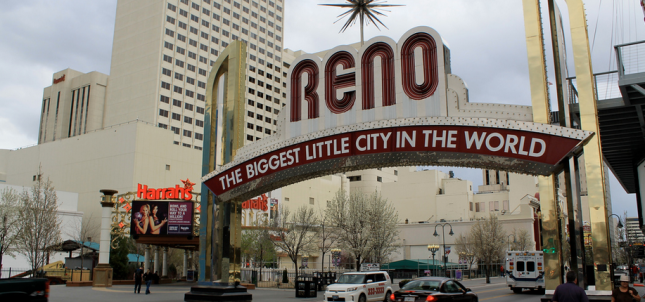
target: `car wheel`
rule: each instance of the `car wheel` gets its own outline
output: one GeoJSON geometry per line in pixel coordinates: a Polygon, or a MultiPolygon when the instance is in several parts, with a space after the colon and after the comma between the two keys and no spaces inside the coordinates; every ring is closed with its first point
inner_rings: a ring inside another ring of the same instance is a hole
{"type": "Polygon", "coordinates": [[[390,295],[391,297],[391,292],[389,291],[387,291],[385,297],[384,302],[391,302],[390,295]]]}
{"type": "Polygon", "coordinates": [[[512,288],[513,292],[517,294],[522,293],[522,290],[524,289],[520,288],[512,288]]]}
{"type": "Polygon", "coordinates": [[[358,300],[358,302],[366,302],[366,296],[363,294],[361,294],[358,300]]]}

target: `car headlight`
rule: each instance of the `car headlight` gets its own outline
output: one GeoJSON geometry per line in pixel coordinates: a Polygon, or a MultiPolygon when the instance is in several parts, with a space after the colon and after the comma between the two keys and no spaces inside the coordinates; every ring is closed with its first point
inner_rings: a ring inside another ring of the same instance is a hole
{"type": "Polygon", "coordinates": [[[347,292],[351,292],[359,290],[358,289],[358,287],[352,287],[354,288],[349,288],[348,287],[347,292]]]}

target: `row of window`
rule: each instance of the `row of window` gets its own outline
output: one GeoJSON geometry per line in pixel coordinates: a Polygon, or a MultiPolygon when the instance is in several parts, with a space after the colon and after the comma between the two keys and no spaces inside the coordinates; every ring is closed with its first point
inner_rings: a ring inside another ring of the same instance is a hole
{"type": "MultiPolygon", "coordinates": [[[[169,117],[169,110],[159,109],[159,115],[165,117],[169,117]]],[[[171,117],[174,120],[181,121],[181,114],[172,112],[171,117]]],[[[192,117],[184,116],[184,123],[191,124],[192,126],[193,122],[193,118],[192,117]]],[[[195,125],[199,127],[204,127],[204,121],[195,119],[195,125]]]]}
{"type": "MultiPolygon", "coordinates": [[[[205,111],[203,107],[195,106],[192,104],[185,102],[184,105],[184,109],[191,111],[196,107],[196,112],[202,114],[204,114],[205,111]]],[[[170,102],[170,98],[166,96],[162,95],[161,94],[160,101],[167,104],[171,103],[170,102]]],[[[175,99],[173,99],[173,106],[181,107],[182,101],[175,99]]]]}
{"type": "Polygon", "coordinates": [[[254,117],[259,120],[261,121],[264,120],[264,122],[268,123],[272,123],[272,121],[274,125],[277,125],[277,120],[273,120],[269,117],[264,117],[263,115],[259,114],[255,114],[255,113],[251,111],[247,111],[247,116],[252,118],[254,117]]]}
{"type": "MultiPolygon", "coordinates": [[[[198,71],[199,74],[204,76],[208,75],[206,70],[201,68],[197,69],[194,65],[188,64],[187,63],[186,65],[184,61],[178,59],[174,59],[175,63],[175,65],[181,68],[184,68],[185,64],[187,68],[187,70],[194,72],[198,71]]],[[[164,54],[162,60],[168,63],[172,64],[174,58],[168,55],[164,54]]],[[[205,63],[207,63],[207,61],[204,57],[204,61],[201,60],[202,57],[200,55],[200,62],[205,63]]],[[[212,64],[215,61],[211,61],[211,66],[212,64]]]]}
{"type": "MultiPolygon", "coordinates": [[[[258,125],[255,125],[251,123],[247,123],[247,128],[253,130],[261,132],[263,131],[263,127],[258,125]]],[[[268,128],[264,128],[265,135],[266,134],[272,134],[272,130],[268,128]]],[[[273,132],[275,132],[274,130],[273,132]]]]}
{"type": "Polygon", "coordinates": [[[256,107],[260,109],[263,109],[268,112],[272,112],[277,115],[279,112],[279,110],[263,104],[259,102],[256,103],[256,102],[250,99],[248,99],[248,105],[252,106],[256,105],[256,107]]]}
{"type": "MultiPolygon", "coordinates": [[[[182,94],[184,90],[183,88],[175,85],[173,87],[173,91],[178,94],[182,94]]],[[[171,88],[171,84],[163,81],[161,83],[161,88],[168,90],[172,89],[171,88]]],[[[185,89],[185,94],[188,97],[194,98],[195,97],[195,93],[191,90],[185,89]]],[[[205,96],[202,94],[197,93],[197,99],[201,101],[205,101],[205,96]]]]}
{"type": "MultiPolygon", "coordinates": [[[[473,206],[475,212],[484,212],[486,211],[485,206],[485,202],[474,202],[476,203],[471,202],[470,205],[470,211],[473,211],[473,206]]],[[[500,211],[500,208],[499,201],[489,201],[489,211],[491,212],[496,211],[500,211]]],[[[505,211],[509,211],[509,202],[508,200],[504,200],[503,202],[502,200],[502,210],[505,211]]]]}

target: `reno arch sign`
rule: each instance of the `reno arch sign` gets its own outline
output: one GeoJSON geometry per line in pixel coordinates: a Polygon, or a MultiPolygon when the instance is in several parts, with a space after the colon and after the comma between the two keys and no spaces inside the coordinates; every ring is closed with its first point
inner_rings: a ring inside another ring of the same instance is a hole
{"type": "MultiPolygon", "coordinates": [[[[239,149],[233,161],[203,177],[204,184],[222,201],[247,199],[277,188],[315,177],[341,172],[371,168],[393,166],[434,165],[497,169],[536,175],[549,175],[558,169],[560,162],[583,144],[593,134],[585,131],[531,122],[529,117],[509,114],[503,110],[455,111],[452,107],[471,105],[454,102],[459,87],[466,86],[456,76],[449,74],[449,49],[445,47],[438,33],[429,27],[417,27],[407,32],[397,43],[387,37],[377,37],[367,42],[358,50],[350,46],[340,46],[319,55],[308,54],[295,59],[288,73],[287,103],[278,117],[279,124],[276,134],[239,149]]],[[[530,111],[529,107],[508,105],[505,110],[517,112],[530,111]]]]}

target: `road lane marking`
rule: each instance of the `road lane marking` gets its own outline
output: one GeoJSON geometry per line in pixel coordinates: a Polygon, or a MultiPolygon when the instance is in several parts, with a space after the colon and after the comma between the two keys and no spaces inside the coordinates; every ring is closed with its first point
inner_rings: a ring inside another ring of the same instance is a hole
{"type": "Polygon", "coordinates": [[[504,288],[500,288],[491,290],[483,291],[479,291],[475,292],[476,294],[483,293],[491,292],[495,291],[506,290],[508,289],[505,287],[504,288]]]}
{"type": "Polygon", "coordinates": [[[515,293],[510,293],[508,294],[503,295],[487,298],[481,299],[478,301],[483,301],[493,299],[499,298],[512,295],[515,293]]]}
{"type": "MultiPolygon", "coordinates": [[[[103,288],[91,288],[94,290],[108,292],[116,292],[129,293],[133,293],[133,291],[129,290],[119,290],[103,288]]],[[[186,290],[180,291],[166,291],[156,290],[153,292],[158,293],[184,293],[188,292],[186,290]]]]}

